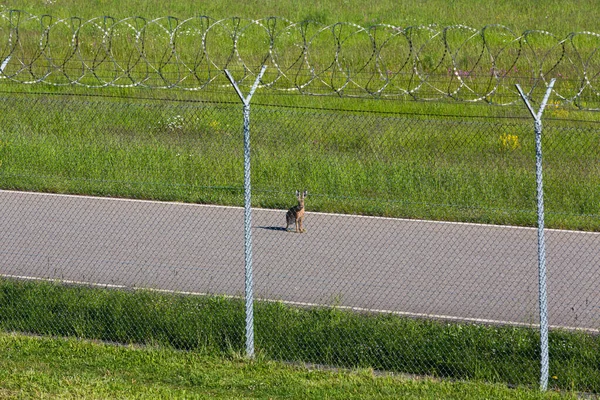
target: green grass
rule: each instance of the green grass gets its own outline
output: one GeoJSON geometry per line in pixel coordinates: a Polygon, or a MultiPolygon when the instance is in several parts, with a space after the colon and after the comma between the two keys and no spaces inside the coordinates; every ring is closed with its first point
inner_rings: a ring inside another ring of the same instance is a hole
{"type": "Polygon", "coordinates": [[[235,398],[304,399],[421,399],[425,398],[464,399],[552,399],[575,398],[575,393],[562,394],[552,391],[545,393],[521,387],[512,389],[503,385],[454,381],[440,381],[429,378],[408,378],[399,376],[377,375],[370,369],[346,370],[325,370],[279,363],[262,359],[249,361],[233,354],[224,358],[170,349],[150,347],[119,346],[81,340],[32,337],[10,334],[0,334],[0,398],[78,398],[165,399],[192,398],[231,399],[235,398]]]}
{"type": "MultiPolygon", "coordinates": [[[[534,144],[531,120],[498,119],[299,109],[255,105],[251,110],[253,206],[271,208],[288,208],[295,189],[308,189],[310,196],[306,207],[311,211],[318,211],[414,218],[534,226],[536,219],[534,144]]],[[[0,133],[0,188],[234,205],[242,205],[243,160],[241,107],[236,103],[196,103],[172,101],[119,99],[56,95],[12,94],[3,98],[0,133]]],[[[580,123],[572,127],[560,121],[546,121],[544,134],[545,180],[547,227],[600,231],[600,194],[596,189],[600,183],[599,173],[600,133],[597,123],[580,123]]]]}
{"type": "Polygon", "coordinates": [[[285,17],[293,21],[312,19],[327,23],[344,21],[362,24],[385,23],[403,26],[437,24],[444,26],[458,24],[463,24],[479,28],[489,24],[505,24],[510,28],[519,32],[529,29],[547,30],[560,35],[579,30],[598,30],[598,21],[594,13],[588,11],[594,9],[595,2],[591,0],[580,1],[565,9],[564,3],[557,0],[549,0],[542,3],[513,0],[502,2],[467,0],[457,0],[450,2],[438,0],[424,2],[417,0],[404,1],[400,4],[392,0],[379,0],[366,3],[359,0],[334,0],[326,2],[315,0],[306,0],[300,8],[292,0],[239,2],[228,1],[198,4],[192,1],[181,0],[168,3],[153,0],[149,1],[133,0],[126,2],[114,0],[103,0],[88,2],[73,0],[56,1],[38,0],[28,1],[26,5],[20,0],[2,0],[0,4],[7,8],[25,9],[34,14],[48,13],[53,15],[68,16],[76,15],[85,18],[109,15],[119,18],[138,16],[153,18],[171,15],[183,18],[196,15],[208,15],[214,18],[225,18],[236,16],[251,18],[264,18],[272,15],[285,17]]]}
{"type": "MultiPolygon", "coordinates": [[[[391,315],[353,313],[331,308],[296,308],[279,303],[255,302],[255,340],[258,357],[266,361],[306,362],[334,367],[370,369],[458,380],[536,386],[539,379],[539,335],[535,329],[450,323],[405,318],[391,315]]],[[[244,353],[244,308],[242,300],[220,297],[199,297],[174,295],[143,291],[130,292],[41,283],[1,280],[0,285],[0,330],[54,336],[66,336],[130,344],[140,344],[192,351],[197,354],[220,357],[244,353]]],[[[598,367],[600,351],[600,337],[554,329],[550,334],[550,389],[600,392],[600,371],[598,367]]]]}

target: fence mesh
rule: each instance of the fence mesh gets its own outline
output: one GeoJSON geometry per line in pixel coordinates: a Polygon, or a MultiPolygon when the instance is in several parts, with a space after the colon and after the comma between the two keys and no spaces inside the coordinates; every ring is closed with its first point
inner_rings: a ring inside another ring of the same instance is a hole
{"type": "MultiPolygon", "coordinates": [[[[539,356],[534,138],[531,120],[460,118],[331,111],[253,105],[251,115],[256,350],[270,358],[347,367],[364,367],[424,375],[537,385],[539,377],[539,356]],[[295,193],[306,190],[304,234],[286,232],[286,211],[299,203],[295,193]]],[[[0,208],[1,296],[0,319],[3,329],[141,343],[167,343],[178,348],[243,352],[244,320],[243,161],[241,104],[231,104],[13,94],[0,98],[0,208]]],[[[597,270],[600,223],[599,179],[600,132],[599,125],[552,120],[544,125],[544,163],[547,216],[551,379],[550,386],[600,392],[597,333],[600,325],[597,270]]]]}

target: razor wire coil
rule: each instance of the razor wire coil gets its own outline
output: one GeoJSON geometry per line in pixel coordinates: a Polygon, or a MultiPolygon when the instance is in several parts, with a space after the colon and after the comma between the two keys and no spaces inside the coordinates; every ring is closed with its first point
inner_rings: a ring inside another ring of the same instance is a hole
{"type": "Polygon", "coordinates": [[[559,103],[570,103],[581,109],[600,110],[600,34],[587,31],[570,33],[564,39],[543,30],[528,30],[519,34],[502,25],[490,25],[477,29],[463,25],[440,27],[434,25],[401,27],[385,24],[364,27],[353,23],[341,22],[327,25],[312,21],[293,22],[279,17],[256,19],[229,18],[216,20],[204,15],[183,19],[168,16],[149,20],[140,17],[130,17],[118,20],[108,16],[84,20],[78,17],[58,18],[49,15],[37,16],[18,10],[0,11],[0,78],[27,84],[76,85],[92,88],[107,87],[175,88],[192,91],[228,84],[222,70],[230,69],[239,85],[250,85],[263,64],[269,66],[260,86],[281,92],[358,97],[410,98],[417,100],[451,100],[508,105],[519,101],[514,84],[519,83],[534,100],[537,92],[543,92],[551,78],[556,78],[555,97],[559,103]]]}

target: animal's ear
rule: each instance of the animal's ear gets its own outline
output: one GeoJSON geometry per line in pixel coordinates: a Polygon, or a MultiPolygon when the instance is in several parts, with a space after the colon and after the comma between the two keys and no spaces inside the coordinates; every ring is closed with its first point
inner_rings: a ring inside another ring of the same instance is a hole
{"type": "Polygon", "coordinates": [[[303,193],[303,196],[306,196],[308,192],[307,191],[306,189],[303,193]]]}
{"type": "Polygon", "coordinates": [[[299,196],[300,195],[300,191],[296,190],[296,196],[299,196]]]}

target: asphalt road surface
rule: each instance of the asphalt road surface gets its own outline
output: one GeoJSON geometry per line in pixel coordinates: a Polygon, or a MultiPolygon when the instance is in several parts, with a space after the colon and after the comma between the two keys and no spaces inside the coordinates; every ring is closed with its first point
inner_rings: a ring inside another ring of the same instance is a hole
{"type": "MultiPolygon", "coordinates": [[[[284,231],[285,211],[253,209],[253,243],[254,291],[257,298],[282,301],[302,305],[328,305],[422,317],[523,325],[535,324],[538,320],[537,233],[535,229],[487,225],[437,222],[313,213],[307,198],[306,233],[298,234],[284,231]]],[[[25,279],[63,280],[103,286],[132,287],[210,294],[244,295],[243,208],[0,191],[0,275],[25,279]]],[[[547,230],[548,303],[550,325],[598,331],[600,325],[600,233],[547,230]]]]}

